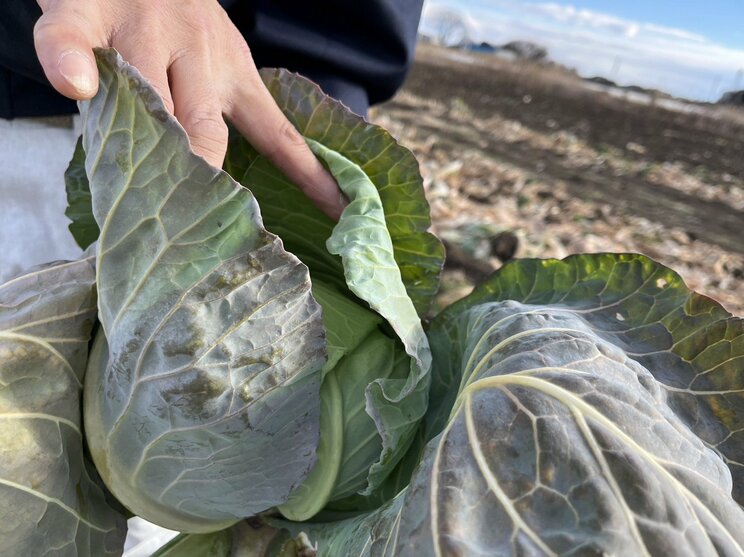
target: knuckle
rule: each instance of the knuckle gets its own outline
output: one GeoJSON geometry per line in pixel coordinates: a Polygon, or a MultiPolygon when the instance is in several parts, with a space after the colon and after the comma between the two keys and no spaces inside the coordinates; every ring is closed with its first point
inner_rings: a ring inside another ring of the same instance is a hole
{"type": "Polygon", "coordinates": [[[37,3],[43,12],[45,12],[53,7],[56,2],[55,0],[37,0],[37,3]]]}
{"type": "Polygon", "coordinates": [[[33,33],[37,41],[56,36],[66,30],[67,25],[57,17],[52,14],[43,14],[36,22],[34,26],[33,33]]]}
{"type": "Polygon", "coordinates": [[[228,130],[227,126],[219,110],[211,110],[203,108],[197,108],[187,112],[181,122],[189,135],[192,141],[198,148],[214,153],[219,153],[227,142],[228,130]]]}
{"type": "Polygon", "coordinates": [[[195,18],[190,18],[182,17],[182,23],[184,32],[189,38],[189,42],[200,47],[202,47],[213,39],[213,32],[208,22],[195,18]]]}
{"type": "Polygon", "coordinates": [[[164,21],[168,21],[173,11],[172,1],[167,0],[148,0],[145,2],[140,1],[136,3],[137,9],[147,18],[164,21]],[[164,20],[161,18],[169,18],[164,20]]]}
{"type": "Polygon", "coordinates": [[[189,42],[199,44],[210,44],[216,41],[220,32],[218,22],[214,12],[206,7],[203,1],[185,0],[179,6],[179,11],[174,15],[178,18],[179,24],[183,27],[183,31],[189,39],[189,42]]]}
{"type": "Polygon", "coordinates": [[[38,42],[52,41],[69,38],[76,35],[94,41],[101,41],[100,22],[93,14],[87,15],[81,13],[74,7],[69,9],[51,9],[41,15],[34,25],[33,32],[34,39],[38,42]]]}
{"type": "Polygon", "coordinates": [[[252,53],[249,46],[247,42],[237,29],[233,29],[231,35],[234,42],[234,49],[237,55],[237,59],[243,61],[245,64],[245,61],[252,61],[252,53]]]}
{"type": "Polygon", "coordinates": [[[282,143],[293,149],[300,149],[304,150],[307,146],[304,138],[296,128],[289,121],[285,120],[279,127],[279,138],[282,143]]]}
{"type": "Polygon", "coordinates": [[[227,133],[227,127],[219,112],[200,108],[189,111],[183,120],[186,127],[193,131],[195,135],[220,136],[227,133]]]}
{"type": "MultiPolygon", "coordinates": [[[[224,49],[228,52],[235,52],[235,60],[239,60],[244,64],[248,63],[250,68],[253,63],[253,54],[245,39],[236,28],[232,28],[226,33],[224,41],[224,49]]],[[[242,74],[242,70],[234,73],[235,77],[242,74]]],[[[241,69],[245,67],[244,65],[241,69]]]]}
{"type": "Polygon", "coordinates": [[[33,35],[37,41],[41,38],[47,34],[49,27],[51,23],[48,20],[48,16],[42,15],[35,23],[33,29],[33,35]]]}
{"type": "Polygon", "coordinates": [[[298,156],[302,156],[307,148],[304,138],[290,122],[285,120],[276,130],[273,141],[269,142],[265,150],[264,154],[267,158],[275,163],[286,160],[296,160],[298,156]]]}

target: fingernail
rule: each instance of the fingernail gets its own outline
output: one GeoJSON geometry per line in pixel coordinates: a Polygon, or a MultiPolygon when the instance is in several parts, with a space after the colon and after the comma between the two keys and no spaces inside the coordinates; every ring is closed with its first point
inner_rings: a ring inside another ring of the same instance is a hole
{"type": "Polygon", "coordinates": [[[90,96],[95,92],[96,88],[95,71],[93,65],[92,60],[80,52],[73,50],[69,50],[61,53],[58,63],[58,71],[75,89],[81,96],[90,96]]]}

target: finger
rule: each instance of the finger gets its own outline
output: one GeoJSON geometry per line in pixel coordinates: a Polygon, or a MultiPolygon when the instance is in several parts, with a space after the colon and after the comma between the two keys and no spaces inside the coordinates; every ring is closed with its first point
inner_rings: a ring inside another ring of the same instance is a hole
{"type": "Polygon", "coordinates": [[[196,154],[201,156],[209,163],[218,168],[222,167],[227,148],[228,130],[222,115],[221,97],[215,87],[210,66],[203,51],[197,52],[193,51],[174,60],[169,69],[170,86],[175,108],[175,116],[187,132],[192,149],[196,154]]]}
{"type": "Polygon", "coordinates": [[[127,62],[136,68],[161,97],[168,113],[174,114],[174,105],[168,79],[168,69],[169,57],[167,53],[156,50],[142,48],[141,43],[137,46],[136,39],[142,35],[140,34],[122,36],[121,41],[117,38],[113,45],[127,62]]]}
{"type": "Polygon", "coordinates": [[[95,12],[88,2],[73,2],[60,0],[56,2],[40,2],[44,13],[34,26],[34,41],[37,55],[47,78],[54,88],[63,95],[76,100],[90,99],[98,90],[98,73],[92,47],[101,45],[101,29],[95,12]],[[82,8],[91,8],[87,14],[83,15],[82,8]]]}
{"type": "Polygon", "coordinates": [[[347,203],[333,178],[312,153],[302,136],[282,113],[261,80],[254,68],[251,75],[247,76],[235,90],[228,105],[227,115],[239,130],[257,150],[265,156],[293,182],[297,185],[314,204],[336,222],[347,203]]]}

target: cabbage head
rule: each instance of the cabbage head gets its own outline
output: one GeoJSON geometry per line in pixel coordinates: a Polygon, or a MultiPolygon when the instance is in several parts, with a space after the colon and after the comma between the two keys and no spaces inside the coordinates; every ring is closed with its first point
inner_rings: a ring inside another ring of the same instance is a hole
{"type": "Polygon", "coordinates": [[[321,94],[314,84],[283,71],[264,72],[268,85],[288,99],[301,97],[320,121],[338,120],[333,127],[295,121],[312,149],[336,179],[350,202],[337,224],[329,220],[244,140],[233,136],[225,172],[211,167],[189,151],[187,136],[146,82],[112,50],[97,53],[102,85],[95,99],[81,104],[84,133],[67,179],[74,233],[82,242],[96,241],[96,276],[100,329],[93,344],[86,377],[84,406],[85,428],[92,457],[110,491],[130,511],[162,526],[188,532],[211,532],[278,505],[292,519],[310,518],[329,501],[375,489],[402,458],[427,407],[431,354],[418,312],[426,310],[436,289],[442,258],[441,244],[427,232],[428,214],[415,159],[383,130],[367,124],[321,94]]]}

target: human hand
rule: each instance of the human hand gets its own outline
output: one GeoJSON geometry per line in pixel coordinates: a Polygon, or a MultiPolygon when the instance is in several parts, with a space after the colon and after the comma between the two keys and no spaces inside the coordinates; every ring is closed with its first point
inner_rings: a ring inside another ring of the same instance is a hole
{"type": "Polygon", "coordinates": [[[34,29],[36,51],[47,78],[58,92],[72,99],[85,100],[95,95],[98,87],[98,74],[92,47],[115,47],[130,64],[136,67],[162,97],[166,107],[186,129],[193,151],[215,166],[221,167],[226,153],[228,131],[223,116],[227,117],[258,151],[264,155],[290,179],[328,216],[337,220],[346,203],[334,180],[313,155],[301,135],[284,116],[261,80],[246,42],[216,0],[37,0],[43,12],[34,29]]]}

